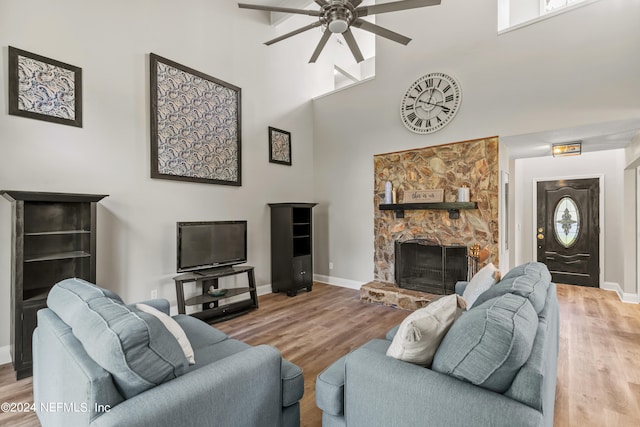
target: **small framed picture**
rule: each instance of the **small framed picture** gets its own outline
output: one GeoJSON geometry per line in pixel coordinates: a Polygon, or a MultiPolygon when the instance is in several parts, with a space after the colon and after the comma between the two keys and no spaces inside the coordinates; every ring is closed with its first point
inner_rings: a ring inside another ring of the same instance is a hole
{"type": "Polygon", "coordinates": [[[65,63],[9,46],[9,114],[78,127],[82,127],[82,69],[65,63]]]}
{"type": "Polygon", "coordinates": [[[269,162],[274,163],[288,165],[292,165],[291,154],[291,133],[283,130],[278,129],[273,127],[269,127],[269,162]]]}

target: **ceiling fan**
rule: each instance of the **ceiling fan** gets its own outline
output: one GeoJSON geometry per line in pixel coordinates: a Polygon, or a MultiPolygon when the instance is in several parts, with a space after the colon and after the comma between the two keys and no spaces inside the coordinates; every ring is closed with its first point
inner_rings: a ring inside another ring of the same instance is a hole
{"type": "Polygon", "coordinates": [[[273,6],[266,6],[240,3],[237,5],[241,8],[307,15],[318,17],[318,21],[285,34],[264,43],[270,45],[311,29],[322,26],[326,28],[309,62],[315,63],[326,44],[332,34],[342,34],[356,61],[361,63],[364,59],[351,30],[352,26],[405,45],[409,43],[412,39],[362,19],[362,17],[377,14],[436,5],[440,4],[442,0],[406,0],[366,6],[360,6],[363,0],[313,0],[320,6],[320,10],[310,10],[273,6]]]}

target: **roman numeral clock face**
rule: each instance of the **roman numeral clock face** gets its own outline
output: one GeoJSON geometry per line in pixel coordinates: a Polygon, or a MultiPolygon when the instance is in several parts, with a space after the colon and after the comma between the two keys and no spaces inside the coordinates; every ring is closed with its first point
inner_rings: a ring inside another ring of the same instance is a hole
{"type": "Polygon", "coordinates": [[[445,126],[456,114],[461,101],[461,92],[457,81],[449,75],[441,73],[430,73],[419,78],[408,89],[401,102],[401,118],[406,127],[415,133],[424,134],[435,132],[445,126]]]}

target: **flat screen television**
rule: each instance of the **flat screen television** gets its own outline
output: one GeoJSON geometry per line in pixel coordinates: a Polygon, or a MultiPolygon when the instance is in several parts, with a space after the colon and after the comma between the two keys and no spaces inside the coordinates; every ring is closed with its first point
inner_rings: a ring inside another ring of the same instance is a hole
{"type": "Polygon", "coordinates": [[[177,222],[177,272],[183,272],[194,271],[218,267],[229,266],[247,262],[247,221],[238,221],[177,222]]]}

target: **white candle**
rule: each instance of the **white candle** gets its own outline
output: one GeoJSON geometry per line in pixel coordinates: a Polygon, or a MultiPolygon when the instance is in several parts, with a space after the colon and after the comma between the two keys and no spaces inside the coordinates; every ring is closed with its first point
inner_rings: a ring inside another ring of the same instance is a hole
{"type": "Polygon", "coordinates": [[[462,187],[458,189],[458,202],[469,202],[470,200],[470,193],[469,188],[465,187],[462,187]]]}
{"type": "Polygon", "coordinates": [[[385,204],[391,204],[392,202],[392,183],[389,181],[387,181],[385,187],[385,204]]]}

